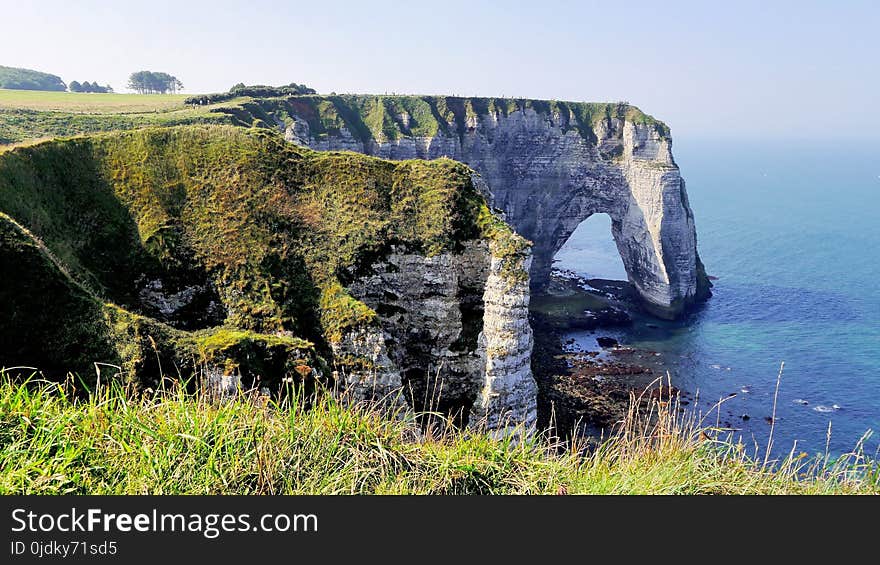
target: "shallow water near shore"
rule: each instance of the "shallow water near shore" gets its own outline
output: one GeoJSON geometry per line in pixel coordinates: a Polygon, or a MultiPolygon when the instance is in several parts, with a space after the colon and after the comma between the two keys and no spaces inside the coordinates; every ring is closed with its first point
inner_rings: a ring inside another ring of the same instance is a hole
{"type": "MultiPolygon", "coordinates": [[[[776,411],[774,455],[785,455],[797,440],[797,452],[824,453],[838,454],[852,450],[867,430],[877,432],[865,442],[865,451],[874,456],[880,445],[880,217],[880,150],[877,143],[839,143],[699,141],[677,139],[674,152],[687,184],[690,202],[696,217],[699,251],[709,274],[715,276],[712,299],[682,321],[670,322],[636,314],[632,327],[568,332],[580,349],[596,350],[596,336],[612,336],[625,345],[660,354],[654,357],[672,374],[673,385],[700,394],[696,407],[704,412],[724,397],[719,420],[735,429],[747,445],[766,446],[779,364],[785,362],[776,411]]],[[[583,223],[559,254],[557,266],[588,278],[626,278],[605,216],[596,216],[583,223]]],[[[713,413],[709,420],[714,425],[719,416],[713,413]]]]}

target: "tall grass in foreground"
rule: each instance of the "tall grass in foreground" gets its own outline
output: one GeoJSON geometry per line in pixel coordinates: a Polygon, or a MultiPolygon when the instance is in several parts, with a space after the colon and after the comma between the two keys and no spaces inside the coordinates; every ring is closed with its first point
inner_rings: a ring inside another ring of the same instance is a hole
{"type": "Polygon", "coordinates": [[[220,402],[205,395],[189,395],[180,388],[136,398],[111,385],[78,401],[61,385],[38,381],[17,384],[4,376],[0,381],[0,493],[56,494],[71,493],[241,494],[262,493],[343,494],[366,493],[500,494],[653,493],[686,494],[879,493],[880,483],[876,469],[859,453],[833,462],[792,457],[770,466],[747,455],[743,446],[712,438],[713,432],[678,411],[675,401],[650,399],[647,410],[637,410],[638,398],[617,432],[589,453],[575,445],[567,451],[539,436],[523,440],[493,438],[489,433],[456,431],[444,425],[425,433],[414,415],[401,411],[392,415],[365,404],[346,405],[325,394],[309,401],[295,395],[278,405],[258,395],[242,395],[236,400],[220,402]]]}

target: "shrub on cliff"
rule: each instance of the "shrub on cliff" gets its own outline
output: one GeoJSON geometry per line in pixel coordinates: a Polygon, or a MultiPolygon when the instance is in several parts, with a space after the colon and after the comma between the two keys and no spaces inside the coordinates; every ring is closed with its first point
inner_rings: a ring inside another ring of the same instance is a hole
{"type": "Polygon", "coordinates": [[[315,90],[310,88],[303,84],[291,83],[288,85],[277,87],[262,85],[254,85],[248,86],[240,83],[235,85],[227,92],[193,96],[186,99],[184,103],[203,105],[227,101],[237,97],[243,97],[266,98],[297,95],[316,94],[315,90]]]}

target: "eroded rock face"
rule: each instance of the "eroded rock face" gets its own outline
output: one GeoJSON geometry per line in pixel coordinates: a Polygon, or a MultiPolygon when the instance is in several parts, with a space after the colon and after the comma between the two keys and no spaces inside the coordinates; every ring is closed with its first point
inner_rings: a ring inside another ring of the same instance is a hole
{"type": "Polygon", "coordinates": [[[580,223],[595,213],[606,213],[612,218],[612,232],[630,281],[635,285],[650,312],[663,317],[677,317],[691,304],[708,295],[708,283],[697,253],[694,217],[688,203],[685,186],[671,152],[671,142],[663,125],[652,121],[637,123],[610,116],[586,126],[570,115],[526,108],[508,113],[497,111],[470,116],[461,123],[451,121],[431,137],[402,135],[392,140],[380,139],[361,140],[344,127],[330,135],[313,136],[305,118],[294,115],[294,124],[286,129],[287,140],[319,150],[349,150],[392,159],[432,159],[445,156],[466,163],[480,173],[488,185],[488,198],[518,232],[533,242],[532,289],[540,291],[548,284],[553,257],[580,223]],[[585,128],[591,128],[592,136],[584,135],[585,128]]]}
{"type": "Polygon", "coordinates": [[[0,283],[0,315],[14,323],[0,325],[0,365],[38,367],[53,378],[92,372],[98,363],[118,368],[114,378],[143,391],[176,376],[200,378],[199,385],[222,399],[248,387],[284,395],[293,385],[307,391],[330,384],[323,378],[335,371],[356,398],[392,398],[415,408],[456,414],[463,424],[507,431],[521,425],[533,429],[536,408],[535,387],[529,365],[532,340],[527,315],[530,244],[490,211],[470,168],[455,162],[386,162],[355,154],[321,154],[295,147],[274,133],[253,129],[192,126],[123,132],[91,138],[55,141],[0,154],[0,264],[16,275],[0,283]]]}
{"type": "Polygon", "coordinates": [[[347,288],[351,294],[375,310],[381,318],[380,328],[350,333],[334,346],[334,355],[354,355],[371,359],[371,366],[345,375],[347,389],[358,398],[384,398],[405,403],[419,411],[429,410],[453,414],[461,424],[501,430],[522,426],[527,430],[533,430],[536,418],[536,387],[530,368],[532,335],[528,320],[528,272],[530,257],[526,253],[512,272],[503,268],[502,261],[485,241],[467,242],[461,252],[428,256],[395,250],[372,267],[372,273],[357,279],[347,288]]]}

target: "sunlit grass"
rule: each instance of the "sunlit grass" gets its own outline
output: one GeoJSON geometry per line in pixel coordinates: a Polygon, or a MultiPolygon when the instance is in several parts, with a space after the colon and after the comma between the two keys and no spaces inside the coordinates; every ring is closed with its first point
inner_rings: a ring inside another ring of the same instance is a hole
{"type": "Polygon", "coordinates": [[[151,95],[112,93],[82,93],[0,89],[0,108],[77,113],[139,113],[153,111],[165,111],[185,108],[184,101],[188,95],[151,95]]]}
{"type": "Polygon", "coordinates": [[[442,425],[426,430],[416,424],[416,416],[399,410],[391,414],[372,405],[342,403],[328,393],[308,399],[295,395],[279,404],[253,393],[222,403],[204,395],[190,395],[179,388],[135,398],[114,386],[75,400],[70,387],[34,380],[20,385],[4,377],[0,387],[0,493],[90,493],[342,494],[371,493],[496,494],[637,494],[823,494],[880,492],[880,481],[875,466],[857,452],[834,462],[794,456],[768,464],[747,455],[743,447],[715,437],[716,433],[679,412],[674,401],[651,402],[646,410],[635,410],[638,400],[615,434],[592,451],[569,445],[566,450],[542,437],[500,439],[479,431],[460,432],[442,425]]]}

